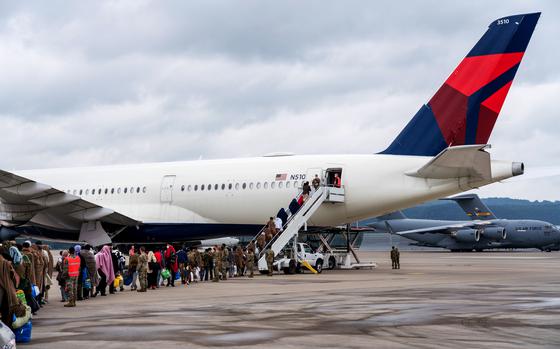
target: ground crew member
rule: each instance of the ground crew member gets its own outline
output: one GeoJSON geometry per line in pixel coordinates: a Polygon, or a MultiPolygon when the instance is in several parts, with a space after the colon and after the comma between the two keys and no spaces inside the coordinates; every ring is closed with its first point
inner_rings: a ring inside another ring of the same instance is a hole
{"type": "Polygon", "coordinates": [[[340,188],[341,186],[341,178],[340,178],[338,173],[335,173],[334,176],[334,187],[340,188]]]}
{"type": "Polygon", "coordinates": [[[397,247],[396,249],[395,247],[395,267],[396,265],[395,269],[400,269],[400,252],[397,247]]]}
{"type": "Polygon", "coordinates": [[[221,266],[222,274],[222,278],[223,280],[227,280],[227,276],[229,268],[229,252],[225,244],[222,244],[221,253],[222,260],[221,261],[222,265],[221,266]]]}
{"type": "Polygon", "coordinates": [[[214,277],[212,281],[215,282],[219,282],[219,277],[222,270],[222,266],[221,264],[222,258],[222,254],[219,247],[218,246],[214,246],[213,260],[214,270],[214,277]]]}
{"type": "Polygon", "coordinates": [[[138,262],[137,267],[138,275],[140,286],[140,290],[136,290],[139,292],[146,292],[148,283],[147,283],[148,261],[148,257],[145,251],[145,250],[144,246],[140,247],[140,255],[138,258],[138,262]]]}
{"type": "Polygon", "coordinates": [[[253,278],[253,273],[255,257],[254,250],[250,248],[247,252],[247,267],[249,275],[249,278],[253,278]]]}
{"type": "Polygon", "coordinates": [[[390,254],[392,265],[392,269],[396,269],[396,253],[395,248],[393,245],[392,248],[390,252],[390,254]]]}
{"type": "Polygon", "coordinates": [[[268,276],[272,276],[273,274],[273,268],[274,256],[274,252],[269,248],[266,252],[266,257],[268,272],[268,276]]]}
{"type": "Polygon", "coordinates": [[[75,255],[75,247],[70,247],[68,251],[69,253],[68,257],[64,260],[63,265],[63,276],[65,277],[68,297],[69,301],[64,307],[76,307],[77,287],[78,277],[80,273],[80,258],[75,255]]]}

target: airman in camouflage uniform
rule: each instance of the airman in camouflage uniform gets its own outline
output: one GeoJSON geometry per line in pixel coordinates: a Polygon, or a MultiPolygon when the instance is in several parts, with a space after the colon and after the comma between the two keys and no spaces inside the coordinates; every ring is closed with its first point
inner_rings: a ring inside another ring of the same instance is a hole
{"type": "Polygon", "coordinates": [[[221,250],[221,266],[222,278],[223,280],[227,280],[227,276],[229,268],[229,252],[225,244],[223,244],[221,250]]]}
{"type": "Polygon", "coordinates": [[[137,268],[139,281],[140,285],[140,290],[137,291],[139,292],[146,292],[147,290],[147,281],[148,261],[148,257],[146,253],[145,254],[145,249],[142,245],[142,247],[140,247],[140,256],[139,256],[137,268]]]}
{"type": "Polygon", "coordinates": [[[219,281],[219,277],[222,270],[222,262],[221,264],[222,258],[222,252],[221,252],[219,247],[215,245],[214,250],[213,257],[214,273],[214,277],[212,281],[214,282],[218,282],[219,281]]]}
{"type": "Polygon", "coordinates": [[[247,254],[247,269],[249,274],[249,278],[253,278],[253,272],[255,259],[255,255],[253,249],[248,249],[247,254]]]}
{"type": "Polygon", "coordinates": [[[273,268],[274,256],[274,252],[269,247],[266,252],[266,258],[268,270],[268,276],[272,276],[273,274],[273,268]]]}

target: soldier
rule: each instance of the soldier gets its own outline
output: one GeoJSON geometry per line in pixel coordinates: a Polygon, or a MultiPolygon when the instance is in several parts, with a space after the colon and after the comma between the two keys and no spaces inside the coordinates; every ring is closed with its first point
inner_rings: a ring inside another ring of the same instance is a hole
{"type": "Polygon", "coordinates": [[[269,248],[266,252],[266,258],[268,270],[268,276],[272,276],[273,274],[273,268],[274,256],[274,252],[269,248]]]}
{"type": "Polygon", "coordinates": [[[145,250],[144,246],[140,246],[140,255],[138,258],[138,262],[137,267],[138,275],[140,286],[140,290],[137,290],[137,292],[146,292],[147,290],[147,283],[148,261],[148,257],[145,251],[145,250]]]}
{"type": "Polygon", "coordinates": [[[265,234],[266,236],[265,232],[262,232],[257,238],[257,246],[259,250],[259,252],[263,251],[263,250],[265,243],[266,239],[265,234]]]}
{"type": "Polygon", "coordinates": [[[312,185],[315,190],[317,190],[319,188],[321,180],[320,179],[318,175],[319,174],[315,174],[315,176],[312,181],[312,185]]]}
{"type": "Polygon", "coordinates": [[[241,249],[241,245],[237,245],[237,247],[235,250],[235,266],[237,269],[237,276],[243,276],[243,250],[241,249]]]}
{"type": "Polygon", "coordinates": [[[75,255],[75,247],[70,247],[68,251],[69,253],[68,257],[66,257],[63,263],[63,276],[65,277],[68,296],[69,302],[63,306],[65,307],[76,307],[77,291],[77,281],[80,271],[80,258],[75,255]]]}
{"type": "Polygon", "coordinates": [[[222,266],[221,267],[222,274],[222,278],[223,280],[227,280],[227,276],[229,268],[229,252],[225,244],[222,244],[221,253],[222,261],[221,259],[222,266]]]}
{"type": "Polygon", "coordinates": [[[202,256],[202,255],[198,249],[196,248],[195,247],[195,252],[194,254],[196,262],[196,269],[194,272],[197,279],[197,281],[202,281],[200,271],[203,270],[204,266],[204,262],[202,256]]]}
{"type": "Polygon", "coordinates": [[[255,257],[254,250],[252,249],[248,249],[247,254],[247,267],[249,275],[249,278],[253,278],[253,272],[255,257]]]}
{"type": "Polygon", "coordinates": [[[390,252],[390,254],[392,265],[392,269],[396,269],[396,253],[395,248],[393,245],[392,248],[390,252]]]}
{"type": "Polygon", "coordinates": [[[395,269],[400,269],[400,253],[398,249],[399,248],[395,248],[395,269]]]}
{"type": "Polygon", "coordinates": [[[265,231],[267,231],[267,235],[269,234],[274,235],[276,231],[275,229],[274,218],[275,217],[270,217],[268,222],[266,223],[266,227],[265,231]]]}
{"type": "Polygon", "coordinates": [[[219,277],[222,270],[222,252],[221,252],[219,247],[218,246],[214,246],[213,260],[214,270],[214,277],[212,281],[215,282],[219,282],[219,277]]]}

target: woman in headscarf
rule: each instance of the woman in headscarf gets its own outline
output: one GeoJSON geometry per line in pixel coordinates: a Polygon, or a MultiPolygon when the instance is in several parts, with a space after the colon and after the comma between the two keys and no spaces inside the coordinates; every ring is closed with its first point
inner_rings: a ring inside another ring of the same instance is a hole
{"type": "Polygon", "coordinates": [[[41,245],[41,250],[42,248],[43,255],[45,262],[45,284],[46,282],[45,289],[45,294],[44,298],[48,303],[48,292],[53,282],[54,258],[52,254],[48,245],[41,245]]]}
{"type": "Polygon", "coordinates": [[[85,292],[83,297],[88,298],[90,292],[92,297],[95,297],[96,294],[93,291],[93,287],[98,285],[98,276],[96,262],[94,254],[91,250],[93,246],[86,244],[82,250],[81,248],[80,256],[85,262],[86,269],[88,278],[90,279],[91,289],[87,290],[87,295],[85,292]]]}
{"type": "Polygon", "coordinates": [[[148,288],[152,289],[156,289],[158,280],[157,282],[158,273],[160,269],[160,266],[155,256],[153,251],[149,251],[148,256],[148,272],[147,276],[148,284],[148,288]]]}
{"type": "Polygon", "coordinates": [[[43,256],[41,250],[37,244],[32,244],[31,248],[34,255],[34,268],[36,285],[38,288],[41,294],[43,289],[44,283],[44,270],[45,266],[43,256]]]}
{"type": "Polygon", "coordinates": [[[60,257],[55,267],[55,268],[57,272],[57,280],[60,288],[61,296],[61,302],[67,302],[68,300],[68,296],[66,292],[66,280],[63,275],[63,262],[68,256],[68,250],[63,250],[65,251],[60,251],[60,257]]]}
{"type": "Polygon", "coordinates": [[[84,299],[83,289],[84,277],[83,279],[84,269],[87,269],[86,262],[85,264],[85,259],[80,255],[81,249],[81,245],[75,245],[74,248],[75,253],[74,255],[80,259],[80,263],[79,272],[77,280],[77,289],[76,293],[77,297],[77,300],[80,301],[84,299]]]}
{"type": "Polygon", "coordinates": [[[24,257],[24,265],[26,268],[26,273],[28,277],[29,282],[34,285],[36,285],[35,270],[35,254],[32,252],[31,245],[30,241],[24,241],[22,250],[24,257]]]}
{"type": "Polygon", "coordinates": [[[113,283],[115,277],[112,260],[111,251],[111,246],[105,245],[100,252],[95,255],[95,259],[99,274],[100,278],[96,293],[101,293],[102,296],[106,296],[106,288],[107,284],[113,283]]]}
{"type": "Polygon", "coordinates": [[[13,319],[13,315],[20,317],[24,315],[26,310],[20,299],[16,296],[16,273],[12,266],[11,262],[5,259],[0,254],[0,288],[3,295],[1,303],[0,302],[1,318],[2,322],[11,328],[11,326],[13,319]]]}

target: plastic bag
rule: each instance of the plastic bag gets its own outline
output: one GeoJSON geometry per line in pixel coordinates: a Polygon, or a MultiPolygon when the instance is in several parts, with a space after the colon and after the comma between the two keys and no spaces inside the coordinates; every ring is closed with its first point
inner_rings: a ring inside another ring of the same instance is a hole
{"type": "Polygon", "coordinates": [[[169,278],[171,275],[170,271],[167,269],[163,269],[161,273],[161,275],[164,280],[169,279],[169,278]]]}
{"type": "Polygon", "coordinates": [[[15,317],[15,319],[12,324],[12,327],[14,330],[19,328],[23,326],[28,323],[32,316],[31,311],[31,307],[25,305],[26,309],[25,315],[21,317],[15,317]]]}

